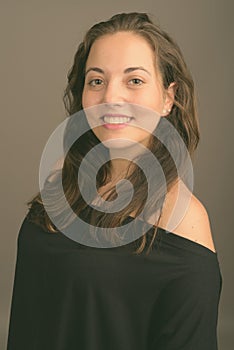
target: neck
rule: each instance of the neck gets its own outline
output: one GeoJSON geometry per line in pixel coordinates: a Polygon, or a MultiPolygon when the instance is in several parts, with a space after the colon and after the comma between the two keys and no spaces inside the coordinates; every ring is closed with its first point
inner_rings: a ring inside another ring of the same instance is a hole
{"type": "Polygon", "coordinates": [[[121,159],[123,158],[119,159],[112,159],[111,162],[111,181],[114,181],[120,179],[125,178],[128,172],[128,168],[130,165],[130,161],[125,159],[121,159]]]}
{"type": "Polygon", "coordinates": [[[140,149],[140,153],[138,147],[125,147],[123,148],[111,148],[109,149],[111,162],[111,177],[114,181],[114,179],[119,179],[123,178],[132,171],[134,170],[133,168],[136,163],[134,163],[134,159],[142,153],[144,152],[144,148],[140,149]]]}

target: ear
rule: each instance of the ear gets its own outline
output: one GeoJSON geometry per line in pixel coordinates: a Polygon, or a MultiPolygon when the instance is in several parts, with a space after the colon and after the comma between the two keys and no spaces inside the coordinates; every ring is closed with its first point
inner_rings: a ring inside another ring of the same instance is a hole
{"type": "Polygon", "coordinates": [[[176,82],[172,82],[166,90],[165,89],[164,96],[164,102],[162,114],[163,117],[168,116],[170,113],[174,103],[175,95],[177,86],[176,82]]]}

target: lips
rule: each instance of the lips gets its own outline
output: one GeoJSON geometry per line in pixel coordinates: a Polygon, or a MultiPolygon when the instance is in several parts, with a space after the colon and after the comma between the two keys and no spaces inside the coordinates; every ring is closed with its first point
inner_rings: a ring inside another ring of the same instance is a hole
{"type": "Polygon", "coordinates": [[[119,114],[111,114],[109,113],[102,116],[101,119],[104,123],[105,124],[117,124],[115,125],[122,124],[127,124],[134,118],[132,117],[127,115],[119,114]],[[108,119],[110,120],[107,120],[108,119]]]}
{"type": "Polygon", "coordinates": [[[103,122],[103,127],[107,129],[114,130],[121,129],[127,127],[130,122],[133,118],[128,116],[129,115],[117,114],[111,114],[110,113],[103,115],[101,118],[103,122]]]}

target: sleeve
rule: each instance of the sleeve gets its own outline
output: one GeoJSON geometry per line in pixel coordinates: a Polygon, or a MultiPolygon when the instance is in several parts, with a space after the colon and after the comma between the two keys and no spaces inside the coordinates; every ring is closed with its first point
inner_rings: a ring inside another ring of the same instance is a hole
{"type": "Polygon", "coordinates": [[[216,253],[210,253],[209,257],[199,257],[192,267],[190,266],[184,274],[178,278],[173,279],[165,288],[161,295],[158,308],[154,311],[157,313],[156,322],[154,323],[155,333],[156,334],[152,343],[151,350],[218,350],[217,339],[217,331],[218,309],[219,302],[222,286],[222,279],[216,253]]]}
{"type": "Polygon", "coordinates": [[[25,218],[20,230],[17,241],[17,254],[13,289],[11,305],[7,350],[30,350],[34,347],[32,345],[35,338],[36,327],[35,322],[35,317],[38,313],[38,309],[40,306],[40,288],[41,282],[40,273],[41,265],[43,264],[42,260],[35,247],[38,242],[34,243],[35,239],[35,233],[32,229],[28,229],[27,223],[25,218]]]}

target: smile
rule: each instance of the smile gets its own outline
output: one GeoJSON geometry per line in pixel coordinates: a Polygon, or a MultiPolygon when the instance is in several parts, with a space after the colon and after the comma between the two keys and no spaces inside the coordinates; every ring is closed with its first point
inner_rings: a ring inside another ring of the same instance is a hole
{"type": "Polygon", "coordinates": [[[125,124],[130,122],[132,118],[133,117],[123,116],[125,115],[107,114],[109,115],[104,115],[101,119],[103,120],[105,124],[125,124]]]}

